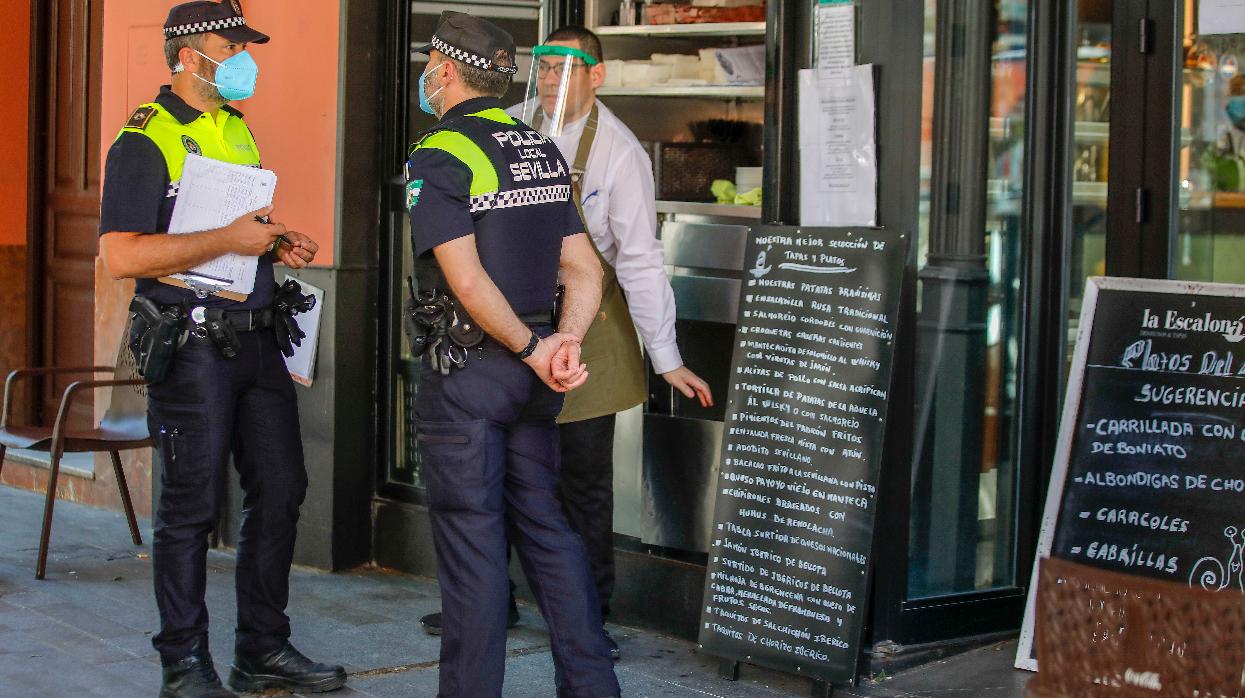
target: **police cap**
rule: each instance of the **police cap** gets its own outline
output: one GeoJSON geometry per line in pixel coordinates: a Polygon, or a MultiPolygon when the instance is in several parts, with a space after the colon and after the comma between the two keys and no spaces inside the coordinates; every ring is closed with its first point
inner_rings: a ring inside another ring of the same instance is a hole
{"type": "Polygon", "coordinates": [[[248,26],[239,0],[223,0],[219,2],[208,0],[197,0],[176,5],[170,10],[163,29],[165,39],[202,33],[215,33],[233,42],[262,44],[268,42],[270,37],[248,26]]]}
{"type": "Polygon", "coordinates": [[[515,42],[510,34],[491,22],[461,12],[444,11],[441,15],[431,43],[415,50],[427,54],[434,48],[451,58],[475,67],[511,75],[517,72],[515,42]]]}

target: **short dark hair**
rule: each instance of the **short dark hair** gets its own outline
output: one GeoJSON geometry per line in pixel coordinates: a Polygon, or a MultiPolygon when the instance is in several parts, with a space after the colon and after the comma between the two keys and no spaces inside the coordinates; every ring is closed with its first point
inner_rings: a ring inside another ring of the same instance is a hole
{"type": "Polygon", "coordinates": [[[492,70],[487,70],[473,66],[447,56],[447,60],[453,62],[464,84],[473,91],[489,96],[501,98],[507,92],[512,82],[512,77],[507,74],[492,70]]]}
{"type": "Polygon", "coordinates": [[[582,49],[599,62],[604,60],[601,42],[598,36],[590,30],[582,26],[574,25],[568,25],[553,31],[546,38],[546,43],[556,41],[577,41],[582,49]]]}
{"type": "Polygon", "coordinates": [[[175,70],[180,61],[179,56],[181,48],[190,48],[198,51],[203,45],[204,34],[199,33],[187,35],[176,36],[166,40],[164,44],[164,52],[168,66],[170,70],[175,70]]]}

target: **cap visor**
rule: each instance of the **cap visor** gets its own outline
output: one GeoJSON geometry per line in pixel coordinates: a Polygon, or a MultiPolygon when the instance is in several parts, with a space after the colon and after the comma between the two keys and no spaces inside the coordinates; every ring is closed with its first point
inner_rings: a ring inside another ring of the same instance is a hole
{"type": "Polygon", "coordinates": [[[423,46],[419,47],[413,49],[415,52],[430,55],[430,53],[435,47],[430,43],[423,46]]]}
{"type": "Polygon", "coordinates": [[[248,26],[244,25],[239,27],[234,27],[218,30],[213,32],[231,41],[242,43],[250,43],[261,44],[266,43],[270,40],[269,36],[254,29],[248,26]]]}

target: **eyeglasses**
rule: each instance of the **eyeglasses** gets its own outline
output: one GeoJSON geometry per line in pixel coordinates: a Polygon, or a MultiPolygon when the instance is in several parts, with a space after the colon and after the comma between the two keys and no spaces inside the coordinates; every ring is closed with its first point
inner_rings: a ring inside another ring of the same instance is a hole
{"type": "Polygon", "coordinates": [[[584,67],[587,65],[581,61],[559,61],[555,63],[550,63],[542,60],[537,63],[537,77],[542,79],[551,73],[560,80],[564,77],[564,73],[568,65],[573,69],[579,67],[584,67]]]}

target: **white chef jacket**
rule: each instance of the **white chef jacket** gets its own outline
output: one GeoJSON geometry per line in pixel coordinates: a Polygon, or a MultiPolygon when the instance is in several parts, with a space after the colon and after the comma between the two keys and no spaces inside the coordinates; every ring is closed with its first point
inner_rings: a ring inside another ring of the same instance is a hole
{"type": "MultiPolygon", "coordinates": [[[[680,368],[683,362],[676,343],[675,326],[676,311],[673,292],[664,268],[663,246],[656,236],[655,188],[650,158],[629,128],[598,100],[598,131],[581,181],[582,205],[588,231],[604,259],[614,267],[633,319],[655,371],[660,374],[680,368]]],[[[573,165],[578,145],[587,120],[587,116],[565,125],[561,136],[552,138],[569,165],[573,165]]],[[[514,117],[522,118],[522,103],[507,111],[514,117]]]]}

